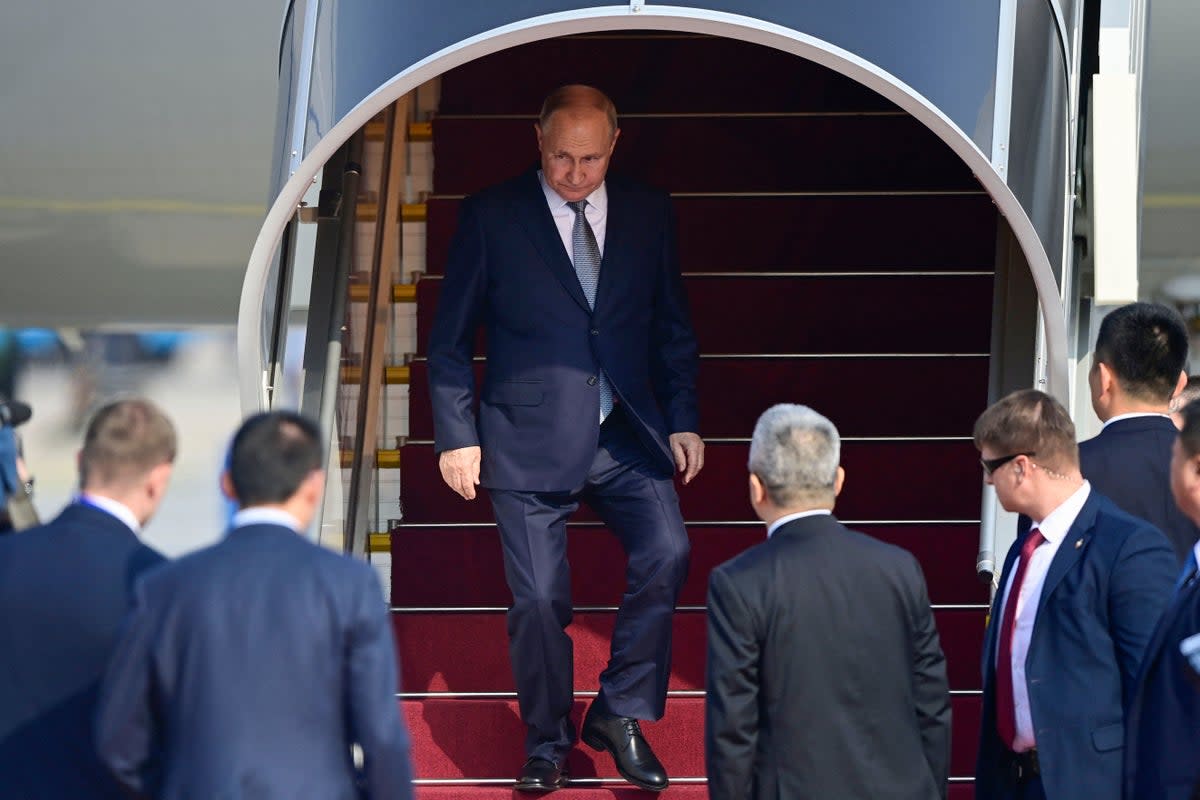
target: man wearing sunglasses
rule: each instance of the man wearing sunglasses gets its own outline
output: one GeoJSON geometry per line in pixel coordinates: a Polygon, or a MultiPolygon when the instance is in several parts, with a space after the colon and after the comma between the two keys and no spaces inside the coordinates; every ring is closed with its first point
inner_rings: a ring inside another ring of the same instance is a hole
{"type": "Polygon", "coordinates": [[[1091,487],[1081,476],[1074,426],[1065,408],[1050,396],[1032,389],[1013,393],[986,410],[976,423],[974,437],[986,477],[1004,509],[1026,515],[1034,522],[1008,552],[990,617],[983,658],[984,692],[976,790],[978,800],[1061,800],[1067,798],[1120,800],[1125,703],[1129,700],[1148,639],[1171,594],[1177,572],[1176,561],[1167,539],[1149,523],[1125,513],[1091,487]]]}

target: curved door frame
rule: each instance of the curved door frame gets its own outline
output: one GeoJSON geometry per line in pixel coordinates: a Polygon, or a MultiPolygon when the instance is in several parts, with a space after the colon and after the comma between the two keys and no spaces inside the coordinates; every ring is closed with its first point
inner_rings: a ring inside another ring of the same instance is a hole
{"type": "Polygon", "coordinates": [[[678,6],[637,6],[624,5],[591,8],[534,17],[481,33],[438,52],[400,72],[365,98],[315,144],[280,191],[264,221],[249,259],[239,309],[237,346],[241,403],[246,414],[267,408],[262,341],[258,328],[271,264],[287,225],[304,195],[328,159],[376,114],[419,86],[460,65],[495,52],[539,40],[602,30],[658,30],[712,35],[760,44],[813,61],[848,77],[879,93],[919,120],[952,149],[972,171],[1007,220],[1029,266],[1038,295],[1043,325],[1046,356],[1045,389],[1066,403],[1068,351],[1064,307],[1049,259],[1031,220],[985,153],[947,116],[904,82],[855,54],[796,30],[742,15],[678,6]]]}

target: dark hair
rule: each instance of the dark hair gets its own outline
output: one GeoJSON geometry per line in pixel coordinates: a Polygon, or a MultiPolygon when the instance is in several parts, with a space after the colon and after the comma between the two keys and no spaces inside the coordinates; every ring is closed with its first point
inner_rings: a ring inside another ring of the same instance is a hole
{"type": "Polygon", "coordinates": [[[1200,403],[1189,403],[1180,412],[1183,418],[1183,425],[1180,431],[1179,438],[1181,448],[1188,459],[1200,455],[1200,403]]]}
{"type": "Polygon", "coordinates": [[[539,127],[545,131],[553,114],[561,109],[591,109],[603,112],[606,116],[610,129],[610,135],[615,133],[618,127],[617,111],[611,99],[598,89],[581,84],[572,84],[558,87],[546,97],[539,115],[539,127]]]}
{"type": "Polygon", "coordinates": [[[142,478],[160,464],[173,463],[177,453],[177,437],[172,423],[156,405],[145,399],[131,398],[112,402],[99,409],[91,419],[86,430],[79,460],[81,488],[85,490],[131,483],[142,478]]]}
{"type": "Polygon", "coordinates": [[[1170,401],[1188,357],[1188,334],[1184,321],[1177,311],[1161,304],[1137,302],[1112,310],[1101,322],[1095,349],[1095,361],[1103,363],[1113,370],[1123,390],[1136,398],[1164,403],[1170,401]]]}
{"type": "Polygon", "coordinates": [[[234,436],[228,459],[228,469],[234,492],[241,507],[280,503],[293,496],[307,477],[322,466],[323,451],[319,427],[309,419],[294,412],[277,411],[257,414],[246,419],[234,436]]]}
{"type": "Polygon", "coordinates": [[[976,447],[981,450],[986,445],[997,451],[1000,456],[1021,453],[1032,453],[1036,455],[1037,462],[1058,471],[1077,466],[1079,461],[1074,425],[1065,408],[1051,396],[1041,391],[1029,389],[1011,393],[987,409],[977,420],[973,434],[976,447]]]}

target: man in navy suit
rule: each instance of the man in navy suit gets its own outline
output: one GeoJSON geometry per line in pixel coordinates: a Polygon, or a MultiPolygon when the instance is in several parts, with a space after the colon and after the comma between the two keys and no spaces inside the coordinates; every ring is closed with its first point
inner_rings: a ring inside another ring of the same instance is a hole
{"type": "Polygon", "coordinates": [[[1154,624],[1168,601],[1178,568],[1167,540],[1157,528],[1118,509],[1081,477],[1074,427],[1065,409],[1052,397],[1032,389],[1012,393],[983,412],[973,432],[987,479],[1005,510],[1026,514],[1034,523],[1009,550],[993,606],[983,654],[984,691],[976,789],[979,800],[1067,800],[1120,800],[1124,730],[1123,706],[1131,699],[1137,672],[1154,624]]]}
{"type": "Polygon", "coordinates": [[[222,485],[226,494],[240,504],[227,537],[218,544],[148,573],[136,583],[134,604],[102,686],[96,721],[96,742],[101,759],[131,794],[171,800],[189,798],[324,798],[342,800],[363,797],[408,800],[411,796],[408,737],[396,703],[397,673],[391,626],[377,576],[369,565],[322,549],[301,536],[315,514],[324,481],[320,430],[310,421],[295,414],[277,412],[250,417],[235,435],[222,485]],[[361,747],[362,771],[355,769],[352,746],[361,747]]]}
{"type": "MultiPolygon", "coordinates": [[[[1196,580],[1200,543],[1195,544],[1177,581],[1172,599],[1149,642],[1134,697],[1127,711],[1125,763],[1125,800],[1191,800],[1200,796],[1200,676],[1189,657],[1200,647],[1200,581],[1196,580]]],[[[1173,452],[1171,468],[1172,491],[1180,507],[1192,521],[1200,523],[1200,404],[1193,403],[1182,410],[1184,423],[1173,452]]]]}
{"type": "Polygon", "coordinates": [[[25,800],[83,800],[124,796],[96,757],[91,727],[99,684],[116,642],[120,622],[129,607],[133,581],[141,572],[162,562],[162,556],[139,541],[138,534],[159,507],[171,475],[177,440],[172,424],[160,410],[146,400],[127,399],[102,407],[89,422],[78,458],[81,494],[50,523],[0,538],[0,795],[25,800]]]}
{"type": "Polygon", "coordinates": [[[587,745],[612,752],[619,773],[640,787],[661,791],[669,780],[639,729],[639,720],[658,719],[664,710],[670,662],[672,612],[687,571],[689,545],[671,475],[676,467],[688,483],[704,464],[695,393],[697,350],[677,264],[673,213],[667,195],[606,174],[619,134],[613,102],[590,86],[566,86],[548,96],[536,127],[541,167],[464,200],[429,344],[431,393],[440,470],[448,486],[470,501],[480,484],[488,489],[501,536],[507,581],[515,599],[508,618],[511,658],[523,720],[527,725],[526,760],[516,786],[523,791],[549,791],[565,784],[564,758],[577,737],[569,716],[573,705],[570,580],[566,554],[566,521],[582,499],[595,508],[628,553],[627,587],[613,637],[611,657],[580,733],[587,745]],[[487,358],[483,384],[477,392],[472,365],[477,328],[485,327],[487,358]]]}
{"type": "Polygon", "coordinates": [[[1126,512],[1146,520],[1167,534],[1181,565],[1200,536],[1200,529],[1180,511],[1171,495],[1169,469],[1177,429],[1168,412],[1172,397],[1185,388],[1188,333],[1179,313],[1163,305],[1139,302],[1123,306],[1109,313],[1100,324],[1089,381],[1093,408],[1104,425],[1099,435],[1079,444],[1081,473],[1098,490],[1126,512]]]}

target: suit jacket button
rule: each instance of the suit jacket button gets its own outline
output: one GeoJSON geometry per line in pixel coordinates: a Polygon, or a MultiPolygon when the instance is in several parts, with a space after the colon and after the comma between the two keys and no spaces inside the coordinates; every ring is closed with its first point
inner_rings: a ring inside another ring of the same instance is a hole
{"type": "Polygon", "coordinates": [[[589,333],[593,336],[597,336],[600,334],[599,333],[598,329],[591,329],[589,333]]]}
{"type": "Polygon", "coordinates": [[[598,382],[596,376],[590,376],[587,380],[587,384],[590,386],[595,386],[598,382]]]}

